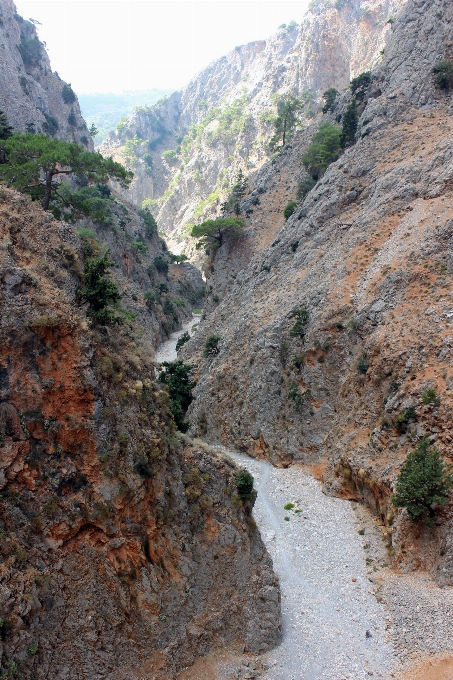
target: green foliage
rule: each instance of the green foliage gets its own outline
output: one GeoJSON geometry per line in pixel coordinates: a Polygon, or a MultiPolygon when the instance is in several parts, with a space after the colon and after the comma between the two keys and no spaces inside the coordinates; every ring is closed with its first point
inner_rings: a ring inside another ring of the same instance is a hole
{"type": "Polygon", "coordinates": [[[412,522],[418,522],[424,519],[429,526],[434,526],[435,506],[443,506],[449,501],[449,491],[453,486],[453,476],[451,468],[445,464],[444,460],[436,448],[430,448],[430,441],[426,438],[420,441],[414,451],[410,453],[400,471],[396,486],[396,491],[392,498],[393,504],[397,507],[405,507],[412,522]]]}
{"type": "Polygon", "coordinates": [[[226,241],[231,241],[237,239],[242,235],[245,223],[242,219],[225,217],[221,218],[207,220],[199,225],[193,225],[191,232],[191,236],[199,239],[196,244],[196,248],[206,247],[219,248],[226,241]]]}
{"type": "Polygon", "coordinates": [[[76,100],[76,96],[70,85],[65,83],[63,86],[62,93],[62,98],[64,102],[65,103],[69,105],[69,104],[73,104],[76,100]]]}
{"type": "Polygon", "coordinates": [[[71,127],[75,127],[77,124],[77,118],[72,108],[68,116],[68,123],[71,127]]]}
{"type": "Polygon", "coordinates": [[[216,146],[220,143],[226,146],[228,146],[235,142],[248,123],[249,117],[244,111],[248,99],[244,96],[234,100],[232,103],[225,104],[216,117],[218,124],[216,128],[207,134],[207,144],[212,147],[216,146]]]}
{"type": "Polygon", "coordinates": [[[37,37],[30,38],[28,39],[22,32],[19,45],[17,46],[25,66],[28,67],[35,67],[39,65],[42,55],[42,46],[37,37]]]}
{"type": "Polygon", "coordinates": [[[145,226],[145,233],[148,238],[150,238],[157,233],[158,229],[155,219],[147,207],[143,209],[138,211],[139,216],[143,219],[145,226]]]}
{"type": "Polygon", "coordinates": [[[101,324],[118,323],[122,321],[121,317],[116,316],[109,306],[118,302],[121,297],[117,285],[113,282],[106,278],[105,274],[110,267],[114,266],[115,263],[109,260],[109,253],[107,252],[102,256],[95,259],[88,259],[85,264],[84,281],[84,285],[79,291],[79,296],[83,301],[88,302],[89,306],[88,315],[101,324]]]}
{"type": "Polygon", "coordinates": [[[176,351],[177,351],[186,343],[190,340],[190,335],[186,330],[178,339],[176,345],[176,351]]]}
{"type": "Polygon", "coordinates": [[[144,241],[139,239],[136,240],[131,242],[131,247],[133,251],[137,254],[140,253],[144,254],[148,251],[148,247],[144,241]]]}
{"type": "Polygon", "coordinates": [[[324,101],[324,105],[322,108],[322,112],[325,113],[332,109],[334,103],[339,93],[335,88],[330,88],[324,92],[323,97],[324,101]]]}
{"type": "Polygon", "coordinates": [[[298,337],[303,338],[305,335],[305,327],[308,322],[309,318],[309,311],[304,307],[302,308],[296,308],[292,310],[290,314],[290,318],[296,318],[296,321],[292,328],[290,332],[290,337],[298,337]]]}
{"type": "Polygon", "coordinates": [[[5,140],[11,137],[13,133],[13,128],[8,125],[6,114],[2,111],[0,111],[0,140],[5,140]]]}
{"type": "Polygon", "coordinates": [[[403,410],[396,416],[395,421],[395,425],[398,431],[403,432],[406,430],[407,423],[415,418],[416,414],[416,409],[412,406],[403,410]]]}
{"type": "Polygon", "coordinates": [[[163,307],[163,311],[166,316],[174,316],[175,314],[175,310],[173,305],[170,299],[166,298],[164,301],[163,307]]]}
{"type": "Polygon", "coordinates": [[[297,193],[297,197],[298,201],[302,201],[305,197],[311,190],[316,184],[316,180],[311,177],[312,176],[307,176],[300,181],[298,187],[297,193]]]}
{"type": "Polygon", "coordinates": [[[297,202],[293,201],[290,201],[286,206],[283,213],[285,218],[286,219],[290,219],[289,218],[294,212],[297,206],[297,202]]]}
{"type": "Polygon", "coordinates": [[[438,396],[435,389],[431,388],[428,388],[423,392],[421,396],[423,404],[427,405],[432,403],[436,403],[438,400],[438,396]]]}
{"type": "Polygon", "coordinates": [[[89,133],[92,138],[93,138],[99,134],[99,130],[94,123],[92,123],[89,129],[89,133]]]}
{"type": "Polygon", "coordinates": [[[305,153],[302,157],[302,161],[305,167],[310,173],[313,179],[317,180],[325,171],[330,164],[338,158],[341,149],[340,134],[340,129],[328,121],[324,121],[319,127],[317,132],[313,135],[311,144],[305,153]]]}
{"type": "Polygon", "coordinates": [[[184,420],[185,414],[192,400],[192,390],[196,386],[196,382],[191,380],[190,375],[192,370],[192,366],[184,363],[181,359],[170,362],[163,362],[162,366],[166,369],[159,374],[158,381],[166,385],[168,389],[172,412],[176,423],[179,429],[184,432],[188,430],[188,422],[184,420]]]}
{"type": "Polygon", "coordinates": [[[38,651],[38,645],[35,643],[31,643],[27,649],[27,655],[31,657],[35,656],[38,651]]]}
{"type": "Polygon", "coordinates": [[[276,99],[277,111],[277,115],[274,121],[274,126],[275,132],[269,144],[269,147],[273,153],[279,148],[283,148],[286,143],[290,142],[294,135],[299,123],[298,115],[303,108],[304,102],[290,93],[276,99]]]}
{"type": "Polygon", "coordinates": [[[57,120],[51,115],[43,111],[44,118],[45,116],[45,121],[42,126],[45,133],[52,137],[54,137],[59,129],[59,125],[57,120]]]}
{"type": "Polygon", "coordinates": [[[367,88],[371,81],[371,71],[361,72],[361,74],[355,78],[351,80],[350,84],[350,88],[353,94],[355,94],[357,99],[362,100],[364,97],[364,90],[367,88]]]}
{"type": "Polygon", "coordinates": [[[302,392],[299,387],[296,383],[292,383],[288,391],[288,399],[294,402],[295,406],[298,408],[300,408],[304,402],[308,400],[311,395],[311,391],[308,389],[302,392]]]}
{"type": "Polygon", "coordinates": [[[58,193],[52,201],[50,207],[51,210],[57,219],[64,217],[69,220],[77,219],[83,216],[89,216],[97,222],[105,226],[109,226],[112,221],[110,190],[107,185],[103,184],[92,185],[76,190],[72,190],[70,183],[62,183],[58,188],[58,193]]]}
{"type": "Polygon", "coordinates": [[[149,291],[145,291],[144,296],[145,302],[148,309],[150,310],[153,308],[153,304],[157,301],[157,296],[155,292],[148,290],[149,291]]]}
{"type": "Polygon", "coordinates": [[[436,88],[441,89],[449,89],[453,88],[453,60],[444,60],[439,62],[433,67],[432,72],[436,74],[435,83],[436,88]]]}
{"type": "Polygon", "coordinates": [[[176,165],[178,162],[178,155],[177,150],[173,149],[174,150],[167,150],[163,152],[161,156],[163,160],[169,164],[170,165],[176,165]]]}
{"type": "Polygon", "coordinates": [[[229,193],[229,195],[226,201],[222,203],[221,207],[222,215],[227,216],[229,212],[233,211],[236,216],[240,216],[240,203],[246,192],[248,185],[248,178],[243,173],[242,169],[240,169],[237,174],[235,181],[229,193]]]}
{"type": "MultiPolygon", "coordinates": [[[[0,180],[25,193],[29,193],[34,199],[41,199],[43,208],[47,211],[52,200],[58,205],[62,201],[59,196],[61,184],[54,181],[58,175],[68,176],[76,175],[89,184],[98,183],[104,184],[111,178],[116,179],[123,187],[127,187],[132,178],[132,174],[111,158],[103,158],[101,154],[88,152],[76,143],[52,139],[43,134],[16,133],[3,143],[8,156],[8,162],[0,166],[0,180]]],[[[71,211],[73,205],[64,203],[65,209],[71,211]]]]}
{"type": "Polygon", "coordinates": [[[356,367],[359,373],[363,375],[367,373],[369,367],[369,363],[365,357],[361,356],[357,361],[356,367]]]}
{"type": "Polygon", "coordinates": [[[349,104],[343,117],[343,124],[340,139],[340,143],[343,148],[354,143],[358,125],[358,113],[356,100],[354,96],[350,104],[349,104]]]}
{"type": "Polygon", "coordinates": [[[179,264],[188,260],[188,259],[187,255],[183,254],[179,255],[176,255],[170,252],[168,254],[169,260],[170,258],[171,263],[179,264]]]}
{"type": "Polygon", "coordinates": [[[153,259],[153,264],[157,272],[158,272],[162,274],[167,274],[169,269],[168,261],[164,259],[161,255],[157,256],[153,259]]]}
{"type": "Polygon", "coordinates": [[[241,469],[235,476],[236,483],[236,487],[238,492],[239,497],[243,500],[250,499],[253,491],[254,478],[250,472],[245,469],[241,469]]]}
{"type": "Polygon", "coordinates": [[[203,357],[208,358],[217,354],[218,354],[218,346],[221,339],[221,336],[213,334],[209,336],[206,340],[203,351],[203,357]]]}
{"type": "Polygon", "coordinates": [[[134,465],[134,471],[140,476],[145,479],[153,477],[153,472],[150,466],[147,458],[143,455],[137,459],[134,465]]]}
{"type": "Polygon", "coordinates": [[[284,505],[284,510],[289,511],[287,510],[292,510],[295,506],[296,505],[292,503],[288,503],[284,505]]]}

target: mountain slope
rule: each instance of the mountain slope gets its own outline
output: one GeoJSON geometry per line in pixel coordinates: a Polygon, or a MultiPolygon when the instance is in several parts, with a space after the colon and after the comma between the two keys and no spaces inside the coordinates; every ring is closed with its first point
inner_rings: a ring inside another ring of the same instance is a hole
{"type": "Polygon", "coordinates": [[[226,56],[208,66],[181,93],[175,93],[159,105],[137,112],[123,128],[106,141],[103,153],[114,153],[116,159],[133,165],[137,176],[132,189],[133,200],[139,205],[144,199],[159,200],[152,206],[161,230],[170,236],[172,245],[179,244],[179,249],[183,248],[187,226],[205,216],[219,214],[220,204],[232,185],[239,169],[252,176],[269,155],[268,142],[273,133],[272,118],[276,110],[271,95],[289,92],[301,97],[304,103],[300,124],[304,126],[318,111],[322,93],[332,86],[340,90],[348,85],[351,78],[378,62],[392,26],[388,21],[404,4],[404,0],[380,2],[374,0],[363,5],[357,0],[333,4],[317,0],[299,25],[291,25],[281,29],[267,41],[260,41],[239,47],[226,56]],[[174,150],[174,154],[162,156],[162,152],[174,150]]]}
{"type": "MultiPolygon", "coordinates": [[[[207,437],[286,465],[294,458],[311,463],[327,458],[326,486],[335,492],[366,500],[389,526],[394,522],[390,498],[400,464],[424,435],[449,458],[452,422],[450,353],[451,255],[452,110],[450,93],[435,88],[432,67],[442,59],[451,58],[452,7],[450,2],[411,0],[394,25],[395,34],[366,91],[356,141],[326,172],[278,234],[272,224],[285,203],[285,184],[280,181],[299,161],[309,142],[310,131],[301,132],[278,161],[261,169],[265,192],[254,209],[255,231],[234,247],[222,246],[213,260],[207,284],[219,301],[193,340],[182,350],[182,356],[195,356],[198,367],[198,382],[190,415],[194,432],[207,432],[207,437]],[[205,340],[213,334],[220,336],[219,353],[208,359],[201,356],[205,340]],[[267,246],[255,253],[249,242],[259,240],[260,217],[267,246]],[[417,414],[401,426],[401,413],[412,406],[417,414]],[[309,320],[296,327],[297,315],[305,307],[309,320]],[[432,388],[440,398],[427,403],[425,392],[432,388]]],[[[453,548],[451,541],[451,506],[442,513],[443,522],[436,533],[411,530],[402,513],[393,531],[396,564],[408,568],[416,564],[431,570],[441,583],[450,583],[453,548]]],[[[345,92],[331,118],[344,113],[352,96],[345,92]]]]}
{"type": "Polygon", "coordinates": [[[13,0],[0,0],[0,109],[6,113],[10,125],[17,131],[24,132],[28,129],[35,132],[43,132],[61,139],[77,142],[89,150],[93,149],[92,140],[81,114],[78,101],[71,88],[51,69],[50,62],[43,43],[39,41],[35,26],[17,14],[13,0]]]}

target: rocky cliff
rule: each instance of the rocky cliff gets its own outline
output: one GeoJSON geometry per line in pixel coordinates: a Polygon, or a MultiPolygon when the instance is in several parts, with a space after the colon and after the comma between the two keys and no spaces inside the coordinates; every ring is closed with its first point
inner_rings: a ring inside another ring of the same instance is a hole
{"type": "Polygon", "coordinates": [[[6,113],[9,122],[16,132],[34,131],[41,132],[69,141],[76,141],[89,150],[93,150],[93,143],[85,122],[82,117],[77,99],[70,86],[52,71],[44,43],[39,40],[35,25],[17,14],[13,0],[0,0],[0,109],[6,113]]]}
{"type": "Polygon", "coordinates": [[[391,31],[395,15],[404,4],[404,0],[362,2],[355,0],[334,3],[316,0],[299,25],[295,23],[282,27],[268,41],[260,41],[239,47],[201,72],[187,87],[151,109],[142,107],[105,142],[102,152],[133,167],[136,176],[130,193],[137,205],[149,198],[161,229],[170,237],[172,246],[192,252],[186,233],[191,224],[202,218],[219,214],[220,206],[240,169],[251,177],[270,156],[268,143],[273,133],[272,118],[276,109],[271,95],[290,92],[300,97],[304,103],[299,126],[304,127],[319,111],[322,93],[332,86],[340,90],[348,85],[351,78],[379,62],[391,31]]]}
{"type": "MultiPolygon", "coordinates": [[[[251,503],[237,496],[233,462],[185,438],[177,438],[166,391],[156,382],[151,349],[147,346],[151,333],[144,322],[126,323],[116,328],[91,325],[77,296],[87,246],[66,223],[57,222],[25,197],[7,189],[0,190],[0,279],[2,287],[0,334],[0,531],[1,673],[6,677],[76,679],[88,677],[109,678],[172,678],[177,670],[213,647],[239,640],[248,650],[264,650],[278,642],[280,625],[279,592],[270,559],[250,517],[251,503]]],[[[130,263],[128,287],[140,277],[134,263],[130,263]]]]}
{"type": "MultiPolygon", "coordinates": [[[[414,529],[401,512],[395,524],[390,499],[400,465],[421,438],[427,436],[448,459],[451,455],[452,404],[451,343],[451,244],[452,232],[451,193],[452,171],[451,129],[453,123],[450,92],[436,89],[432,67],[443,59],[451,59],[453,7],[446,1],[410,0],[393,25],[394,33],[364,95],[356,140],[328,169],[280,231],[283,208],[295,189],[295,173],[317,124],[299,134],[281,156],[263,167],[244,204],[256,195],[260,199],[253,209],[254,226],[237,247],[222,246],[212,262],[207,283],[217,300],[197,336],[183,349],[183,355],[197,358],[198,382],[190,415],[194,431],[286,466],[294,459],[309,462],[327,461],[325,484],[330,491],[366,501],[388,526],[395,564],[402,569],[428,568],[442,584],[452,584],[453,546],[451,505],[441,512],[438,530],[414,529]],[[203,358],[204,340],[213,334],[220,336],[219,353],[203,358]],[[261,240],[263,249],[254,247],[261,240]]],[[[341,121],[352,94],[344,92],[330,118],[341,121]]]]}

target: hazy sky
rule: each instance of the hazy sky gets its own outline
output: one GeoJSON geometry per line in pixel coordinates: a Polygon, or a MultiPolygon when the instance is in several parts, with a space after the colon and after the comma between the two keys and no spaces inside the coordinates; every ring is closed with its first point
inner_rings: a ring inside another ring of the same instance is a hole
{"type": "Polygon", "coordinates": [[[133,0],[15,0],[18,13],[27,19],[32,18],[41,22],[43,26],[38,26],[40,38],[46,42],[53,69],[79,93],[102,92],[159,88],[178,88],[186,84],[194,75],[211,61],[222,56],[236,46],[255,40],[268,38],[280,24],[293,20],[300,22],[310,0],[204,0],[169,0],[163,1],[133,0]]]}

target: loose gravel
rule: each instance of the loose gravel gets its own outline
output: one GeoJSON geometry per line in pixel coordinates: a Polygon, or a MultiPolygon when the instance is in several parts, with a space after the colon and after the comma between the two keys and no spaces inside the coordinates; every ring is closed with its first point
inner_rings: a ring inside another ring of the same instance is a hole
{"type": "Polygon", "coordinates": [[[157,363],[161,363],[165,361],[173,361],[177,359],[176,345],[177,341],[186,331],[191,335],[193,334],[193,326],[199,323],[201,315],[194,314],[191,320],[184,324],[181,330],[172,333],[169,339],[160,345],[156,351],[154,357],[154,361],[157,363]]]}
{"type": "Polygon", "coordinates": [[[360,527],[349,502],[324,495],[320,483],[296,466],[288,469],[273,468],[268,462],[254,460],[226,451],[236,462],[250,470],[254,476],[258,495],[254,511],[254,517],[274,562],[274,568],[279,576],[282,594],[283,642],[278,648],[264,656],[268,669],[263,677],[267,680],[332,680],[376,678],[387,678],[395,666],[396,658],[386,630],[386,612],[382,604],[377,602],[368,576],[362,537],[358,533],[360,527]],[[285,510],[284,505],[294,504],[293,508],[285,510]]]}

